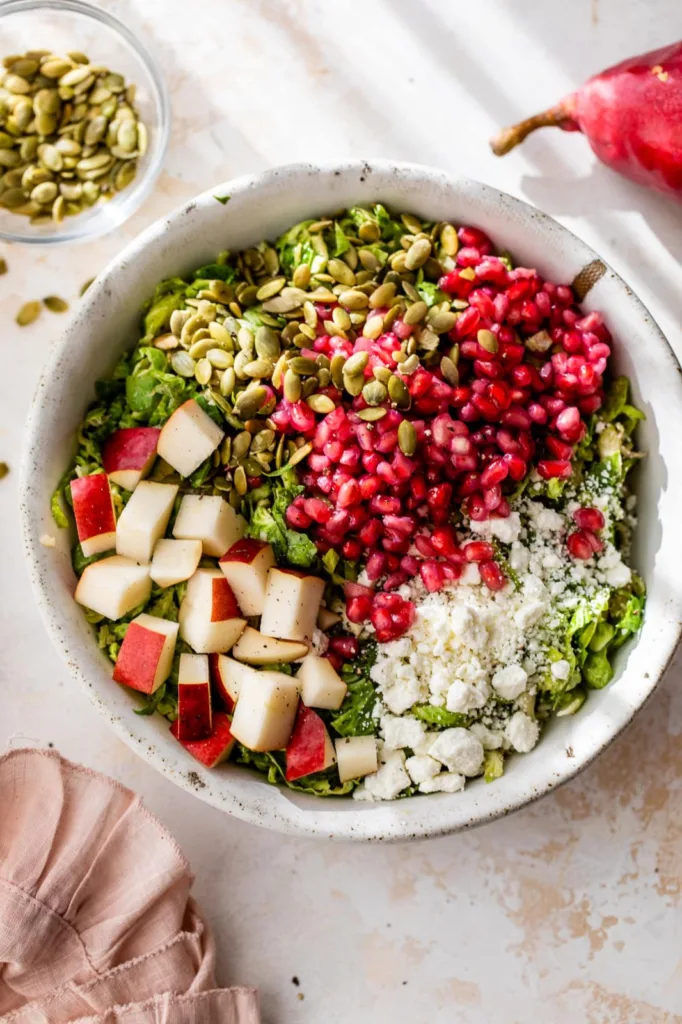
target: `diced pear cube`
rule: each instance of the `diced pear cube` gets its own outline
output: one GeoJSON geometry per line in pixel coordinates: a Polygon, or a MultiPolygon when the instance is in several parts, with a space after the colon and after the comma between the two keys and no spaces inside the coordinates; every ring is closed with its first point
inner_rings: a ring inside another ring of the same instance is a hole
{"type": "Polygon", "coordinates": [[[82,605],[107,618],[114,620],[121,618],[138,605],[148,600],[151,592],[151,581],[149,575],[149,565],[139,565],[131,559],[116,555],[90,564],[85,568],[75,591],[75,600],[82,605]]]}
{"type": "Polygon", "coordinates": [[[203,547],[203,554],[218,557],[223,556],[231,546],[243,536],[247,526],[246,520],[233,509],[220,495],[184,495],[172,531],[175,538],[201,540],[203,547]]]}
{"type": "Polygon", "coordinates": [[[224,432],[199,405],[194,399],[190,399],[177,409],[162,428],[158,443],[158,454],[183,477],[188,477],[211,455],[221,442],[224,432]]]}
{"type": "Polygon", "coordinates": [[[311,642],[325,586],[324,580],[304,572],[286,569],[273,568],[269,571],[263,611],[260,626],[260,633],[277,638],[311,642]]]}
{"type": "Polygon", "coordinates": [[[119,518],[116,531],[116,553],[142,563],[150,563],[156,542],[165,534],[178,489],[177,485],[145,481],[140,481],[119,518]]]}

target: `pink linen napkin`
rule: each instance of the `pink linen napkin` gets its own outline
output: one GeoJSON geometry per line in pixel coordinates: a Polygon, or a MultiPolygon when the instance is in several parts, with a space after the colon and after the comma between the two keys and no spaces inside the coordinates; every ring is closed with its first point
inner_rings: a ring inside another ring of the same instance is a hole
{"type": "Polygon", "coordinates": [[[107,777],[63,759],[56,751],[19,749],[0,757],[0,1020],[16,1024],[260,1024],[256,990],[245,988],[216,989],[214,975],[215,949],[210,932],[189,892],[193,879],[189,865],[172,838],[132,792],[107,777]]]}

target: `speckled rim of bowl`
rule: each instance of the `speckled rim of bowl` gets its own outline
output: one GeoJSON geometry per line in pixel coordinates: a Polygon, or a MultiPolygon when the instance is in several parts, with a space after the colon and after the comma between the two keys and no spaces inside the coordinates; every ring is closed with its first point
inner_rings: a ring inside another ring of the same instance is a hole
{"type": "Polygon", "coordinates": [[[442,835],[483,824],[522,807],[578,774],[622,731],[650,697],[673,656],[682,628],[682,592],[674,575],[682,561],[682,533],[677,526],[682,499],[682,456],[676,441],[682,434],[682,389],[679,362],[645,307],[591,248],[547,215],[489,186],[419,165],[381,161],[288,165],[216,186],[150,227],[115,259],[91,287],[46,363],[28,420],[20,486],[22,532],[34,593],[52,639],[68,667],[122,739],[171,781],[216,807],[249,822],[291,834],[347,840],[389,841],[442,835]],[[582,281],[584,309],[603,309],[616,338],[629,340],[616,345],[617,367],[632,376],[635,399],[648,414],[640,436],[648,457],[638,471],[639,528],[635,538],[634,560],[648,584],[648,605],[641,637],[618,653],[614,683],[590,696],[587,708],[577,716],[554,721],[532,754],[513,758],[503,778],[490,787],[477,780],[461,793],[409,798],[387,804],[359,804],[351,800],[326,801],[269,786],[249,771],[229,764],[213,773],[192,762],[170,736],[161,717],[140,718],[131,713],[135,700],[109,680],[111,673],[72,597],[74,585],[67,538],[60,536],[54,549],[39,544],[40,535],[57,532],[49,514],[49,496],[66,461],[74,428],[93,389],[94,372],[111,365],[117,352],[132,344],[139,305],[160,277],[199,264],[226,244],[235,248],[275,234],[303,216],[376,199],[435,218],[465,219],[487,230],[523,263],[535,262],[549,278],[582,281]],[[230,195],[224,207],[214,197],[230,195]],[[108,356],[98,351],[109,341],[108,356]]]}

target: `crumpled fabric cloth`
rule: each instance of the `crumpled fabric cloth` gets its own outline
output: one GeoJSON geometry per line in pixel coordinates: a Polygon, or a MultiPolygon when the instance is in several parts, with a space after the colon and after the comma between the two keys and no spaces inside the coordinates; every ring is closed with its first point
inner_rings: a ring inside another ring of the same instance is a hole
{"type": "Polygon", "coordinates": [[[257,993],[249,988],[217,989],[214,975],[215,949],[210,932],[189,892],[194,876],[176,843],[135,794],[109,778],[63,759],[56,751],[18,749],[0,758],[0,1022],[11,1024],[260,1024],[257,993]]]}

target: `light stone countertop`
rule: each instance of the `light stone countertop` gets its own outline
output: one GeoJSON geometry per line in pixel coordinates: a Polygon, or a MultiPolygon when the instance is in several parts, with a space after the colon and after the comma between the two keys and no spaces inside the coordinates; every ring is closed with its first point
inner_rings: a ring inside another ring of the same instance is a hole
{"type": "Polygon", "coordinates": [[[10,272],[0,279],[0,456],[12,469],[0,486],[1,583],[0,588],[0,747],[53,743],[67,756],[108,773],[138,791],[180,841],[198,876],[195,891],[218,936],[221,983],[247,982],[261,987],[265,1024],[451,1024],[578,1024],[660,1024],[682,1020],[682,797],[680,661],[627,733],[574,782],[526,810],[474,832],[424,843],[387,847],[347,847],[280,837],[230,819],[159,777],[116,738],[73,682],[48,642],[29,590],[19,542],[16,486],[23,425],[42,361],[61,324],[48,312],[32,327],[18,329],[13,321],[20,303],[52,292],[73,300],[81,286],[145,225],[198,191],[242,173],[293,160],[381,156],[429,163],[487,181],[540,206],[592,244],[633,286],[681,354],[682,207],[622,181],[597,164],[583,138],[547,130],[502,162],[492,157],[486,143],[495,128],[549,105],[597,69],[632,53],[668,43],[680,35],[679,0],[474,0],[192,0],[118,0],[103,5],[136,25],[165,67],[172,93],[174,126],[166,167],[155,194],[126,228],[96,243],[51,253],[0,245],[10,272]]]}

